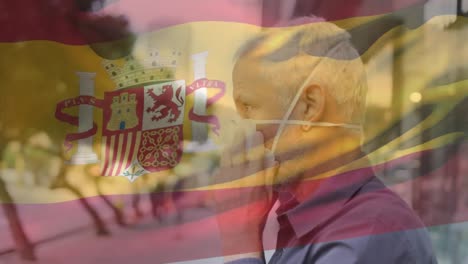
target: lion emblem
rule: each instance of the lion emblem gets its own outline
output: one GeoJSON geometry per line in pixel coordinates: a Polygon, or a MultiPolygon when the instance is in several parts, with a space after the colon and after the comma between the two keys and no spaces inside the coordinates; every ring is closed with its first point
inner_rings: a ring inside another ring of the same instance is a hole
{"type": "Polygon", "coordinates": [[[181,87],[177,88],[175,99],[176,99],[176,102],[173,101],[174,91],[172,84],[163,86],[160,94],[158,95],[154,93],[153,89],[147,90],[147,94],[154,100],[153,106],[146,109],[147,113],[154,113],[151,119],[153,121],[158,121],[167,117],[171,117],[167,121],[171,123],[175,122],[179,117],[182,112],[178,109],[184,104],[184,100],[181,95],[181,87]]]}

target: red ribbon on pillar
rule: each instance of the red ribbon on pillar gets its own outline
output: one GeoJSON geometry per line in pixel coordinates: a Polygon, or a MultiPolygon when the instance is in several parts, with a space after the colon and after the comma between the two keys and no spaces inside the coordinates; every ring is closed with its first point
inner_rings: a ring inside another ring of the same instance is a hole
{"type": "MultiPolygon", "coordinates": [[[[211,80],[205,78],[199,79],[195,81],[186,88],[186,95],[192,94],[192,93],[201,88],[211,88],[218,89],[218,92],[212,96],[208,98],[206,103],[206,107],[210,106],[219,100],[225,93],[225,83],[221,81],[217,80],[211,80]]],[[[195,113],[193,107],[189,113],[189,119],[194,121],[206,123],[210,124],[212,127],[212,131],[217,135],[219,135],[220,124],[218,118],[213,115],[200,115],[195,113]]]]}
{"type": "MultiPolygon", "coordinates": [[[[80,96],[73,98],[69,99],[59,102],[56,107],[55,117],[59,120],[70,124],[75,126],[79,126],[79,117],[68,114],[64,112],[64,110],[73,107],[83,105],[88,105],[95,106],[99,108],[103,108],[103,100],[94,98],[93,96],[80,96]]],[[[75,133],[68,134],[66,135],[64,144],[67,152],[73,147],[71,142],[74,141],[87,138],[96,134],[97,132],[97,124],[93,121],[93,127],[87,131],[75,133]]]]}

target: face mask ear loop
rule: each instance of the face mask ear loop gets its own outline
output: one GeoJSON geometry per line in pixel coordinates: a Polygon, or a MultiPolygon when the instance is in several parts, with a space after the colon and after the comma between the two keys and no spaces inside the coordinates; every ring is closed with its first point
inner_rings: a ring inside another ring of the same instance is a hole
{"type": "Polygon", "coordinates": [[[302,84],[295,97],[290,105],[289,109],[288,109],[283,118],[277,132],[272,145],[272,151],[274,154],[280,137],[283,132],[286,125],[286,121],[288,120],[301,96],[303,91],[307,86],[310,82],[312,78],[314,73],[324,57],[326,58],[331,54],[332,54],[340,47],[342,43],[340,42],[339,42],[328,51],[325,55],[326,56],[321,57],[313,67],[313,69],[310,73],[306,79],[302,84]]]}
{"type": "MultiPolygon", "coordinates": [[[[314,122],[299,120],[287,120],[286,123],[292,125],[311,125],[325,127],[342,127],[350,129],[352,129],[360,131],[362,130],[362,126],[358,124],[337,123],[321,122],[314,122]]],[[[275,124],[280,124],[284,121],[280,120],[256,120],[250,119],[257,124],[262,124],[266,125],[275,124]]]]}
{"type": "Polygon", "coordinates": [[[303,91],[309,83],[312,78],[315,71],[318,65],[321,61],[321,59],[312,67],[314,67],[313,69],[301,86],[289,107],[282,120],[281,121],[280,125],[277,132],[272,145],[272,151],[274,154],[280,137],[286,125],[286,122],[289,118],[297,103],[301,96],[303,91]]]}

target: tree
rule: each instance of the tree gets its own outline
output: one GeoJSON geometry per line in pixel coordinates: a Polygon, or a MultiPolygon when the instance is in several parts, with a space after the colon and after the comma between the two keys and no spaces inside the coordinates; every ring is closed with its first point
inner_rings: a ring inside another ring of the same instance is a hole
{"type": "MultiPolygon", "coordinates": [[[[8,221],[10,228],[11,234],[15,244],[16,250],[21,258],[28,260],[35,260],[36,258],[35,254],[34,247],[30,240],[27,236],[19,216],[17,208],[14,202],[12,197],[8,191],[6,184],[2,177],[2,171],[0,167],[0,201],[2,204],[3,213],[4,213],[8,221]]],[[[7,140],[0,133],[0,162],[4,156],[2,154],[6,146],[7,140]]]]}

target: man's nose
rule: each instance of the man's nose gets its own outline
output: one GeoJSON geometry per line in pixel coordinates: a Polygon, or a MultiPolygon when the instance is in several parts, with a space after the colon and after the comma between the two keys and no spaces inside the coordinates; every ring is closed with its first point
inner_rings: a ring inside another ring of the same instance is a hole
{"type": "Polygon", "coordinates": [[[267,142],[274,139],[275,136],[278,129],[278,125],[274,124],[256,124],[256,129],[254,129],[262,134],[265,142],[267,142]]]}

